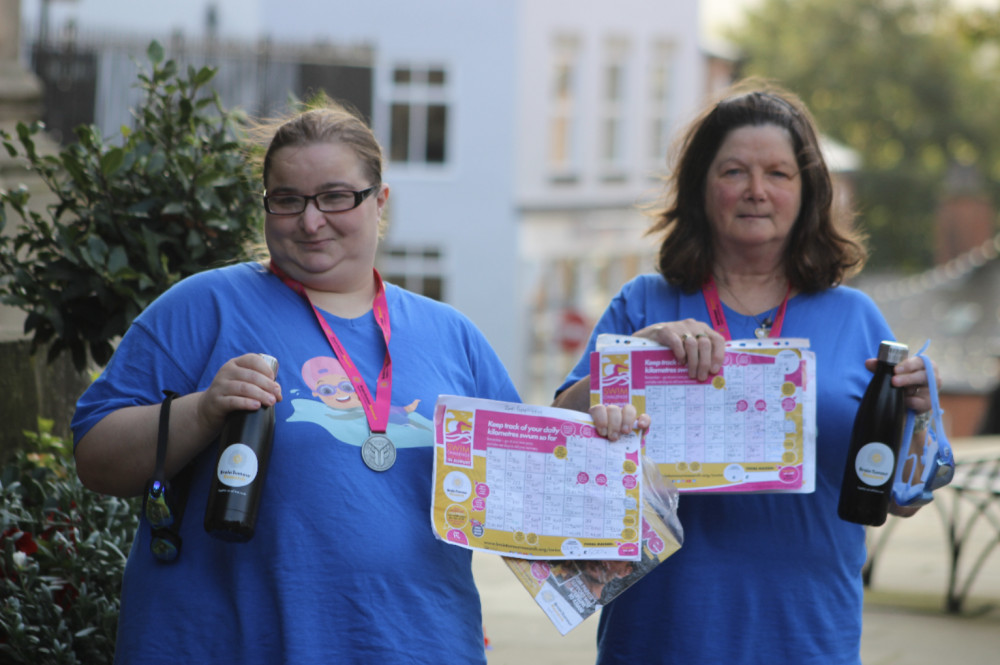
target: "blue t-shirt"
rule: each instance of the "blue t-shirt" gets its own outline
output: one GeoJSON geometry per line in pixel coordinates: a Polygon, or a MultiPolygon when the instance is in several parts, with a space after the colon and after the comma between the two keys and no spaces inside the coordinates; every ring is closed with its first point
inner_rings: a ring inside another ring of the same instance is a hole
{"type": "MultiPolygon", "coordinates": [[[[603,609],[598,629],[599,664],[717,663],[729,665],[859,665],[863,592],[860,572],[866,557],[864,527],[841,520],[837,514],[838,497],[855,413],[871,376],[863,361],[876,355],[880,340],[892,339],[891,330],[871,299],[856,289],[838,287],[814,294],[800,294],[789,300],[781,337],[808,338],[816,357],[817,412],[817,474],[814,494],[681,495],[678,513],[685,535],[683,548],[603,609]]],[[[710,322],[702,293],[684,294],[657,275],[642,275],[623,287],[597,324],[587,350],[560,390],[589,374],[589,354],[599,333],[630,334],[650,324],[689,318],[710,322]]],[[[756,320],[724,308],[733,339],[752,338],[756,320]]]]}
{"type": "MultiPolygon", "coordinates": [[[[485,663],[480,604],[472,575],[470,551],[436,540],[431,527],[433,408],[439,393],[519,402],[518,394],[498,358],[475,325],[451,307],[386,284],[391,326],[392,414],[387,433],[398,448],[396,462],[387,472],[374,472],[363,464],[360,446],[369,434],[368,424],[313,313],[305,301],[259,264],[243,264],[194,275],[170,289],[136,319],[103,374],[79,400],[73,424],[76,442],[107,414],[126,406],[161,402],[164,388],[183,394],[206,389],[223,363],[249,351],[276,356],[284,399],[277,404],[274,444],[253,540],[230,544],[207,535],[202,524],[217,449],[213,443],[197,459],[182,529],[183,550],[176,564],[157,564],[149,550],[150,526],[142,521],[124,573],[116,662],[235,663],[242,665],[288,663],[485,663]]],[[[353,320],[325,316],[373,392],[386,347],[372,312],[353,320]]]]}

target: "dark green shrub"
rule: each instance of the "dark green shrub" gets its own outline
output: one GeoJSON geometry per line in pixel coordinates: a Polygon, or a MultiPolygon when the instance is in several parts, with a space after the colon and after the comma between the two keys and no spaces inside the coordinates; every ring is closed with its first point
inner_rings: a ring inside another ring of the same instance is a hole
{"type": "Polygon", "coordinates": [[[70,442],[49,435],[50,423],[40,421],[39,433],[26,433],[27,444],[0,474],[0,662],[32,665],[93,664],[112,663],[118,617],[120,585],[126,559],[138,522],[139,499],[125,500],[88,491],[77,478],[70,442]]]}
{"type": "Polygon", "coordinates": [[[114,340],[125,332],[137,314],[177,280],[210,267],[247,258],[249,247],[259,239],[261,208],[257,188],[239,134],[240,116],[222,107],[218,94],[208,88],[216,69],[189,67],[183,77],[173,59],[163,63],[163,48],[154,41],[147,51],[152,69],[137,76],[144,97],[131,128],[124,128],[118,145],[107,142],[93,125],[76,128],[76,142],[55,155],[38,154],[33,138],[44,128],[38,123],[17,125],[16,139],[0,131],[0,140],[12,158],[22,158],[52,193],[56,202],[42,214],[29,208],[30,195],[26,187],[0,192],[0,232],[6,224],[8,207],[19,215],[23,223],[0,237],[0,301],[28,312],[24,331],[32,336],[32,352],[46,345],[51,359],[68,350],[78,370],[85,368],[88,358],[103,366],[111,356],[114,340]]]}

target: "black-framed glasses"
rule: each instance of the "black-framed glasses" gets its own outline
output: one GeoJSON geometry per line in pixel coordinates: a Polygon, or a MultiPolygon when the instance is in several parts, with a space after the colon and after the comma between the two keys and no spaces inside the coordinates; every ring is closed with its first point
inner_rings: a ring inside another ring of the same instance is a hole
{"type": "Polygon", "coordinates": [[[296,215],[304,212],[309,201],[312,200],[320,212],[329,213],[344,212],[357,208],[368,197],[379,188],[377,184],[366,189],[357,191],[347,190],[335,190],[320,192],[314,195],[290,194],[263,195],[264,209],[270,214],[277,215],[296,215]]]}

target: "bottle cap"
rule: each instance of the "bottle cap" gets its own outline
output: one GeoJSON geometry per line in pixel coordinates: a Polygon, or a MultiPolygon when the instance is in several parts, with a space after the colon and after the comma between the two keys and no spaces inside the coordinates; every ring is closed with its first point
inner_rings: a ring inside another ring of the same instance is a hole
{"type": "Polygon", "coordinates": [[[906,359],[908,355],[908,346],[901,343],[890,341],[881,341],[878,352],[878,360],[886,362],[894,365],[906,359]]]}
{"type": "Polygon", "coordinates": [[[275,377],[277,376],[278,366],[278,362],[276,358],[272,356],[265,354],[261,353],[257,355],[259,355],[266,361],[272,370],[275,377]]]}

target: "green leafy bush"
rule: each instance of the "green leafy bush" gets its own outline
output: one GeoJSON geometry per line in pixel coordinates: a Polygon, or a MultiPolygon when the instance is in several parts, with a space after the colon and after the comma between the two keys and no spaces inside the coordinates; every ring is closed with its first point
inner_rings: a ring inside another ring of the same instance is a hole
{"type": "Polygon", "coordinates": [[[8,208],[18,214],[24,223],[0,237],[0,301],[28,312],[24,331],[32,336],[32,353],[47,345],[49,360],[68,350],[77,369],[84,369],[89,358],[103,366],[110,359],[114,342],[147,305],[176,281],[207,268],[247,258],[250,246],[259,241],[261,208],[252,168],[240,139],[241,115],[223,108],[218,94],[208,88],[216,69],[188,67],[184,77],[173,60],[164,61],[164,49],[154,41],[147,51],[152,71],[139,71],[138,84],[144,95],[132,128],[123,127],[120,146],[107,142],[94,125],[76,128],[76,142],[55,155],[40,155],[33,140],[43,128],[40,123],[17,125],[16,139],[0,131],[0,140],[12,158],[23,158],[57,201],[42,214],[29,208],[30,193],[26,187],[0,192],[0,232],[7,222],[8,208]]]}
{"type": "Polygon", "coordinates": [[[44,665],[111,663],[113,656],[119,609],[120,585],[128,551],[138,523],[139,499],[126,500],[89,491],[78,481],[70,442],[50,435],[51,422],[40,421],[39,433],[26,433],[27,445],[0,474],[0,662],[44,665]]]}

